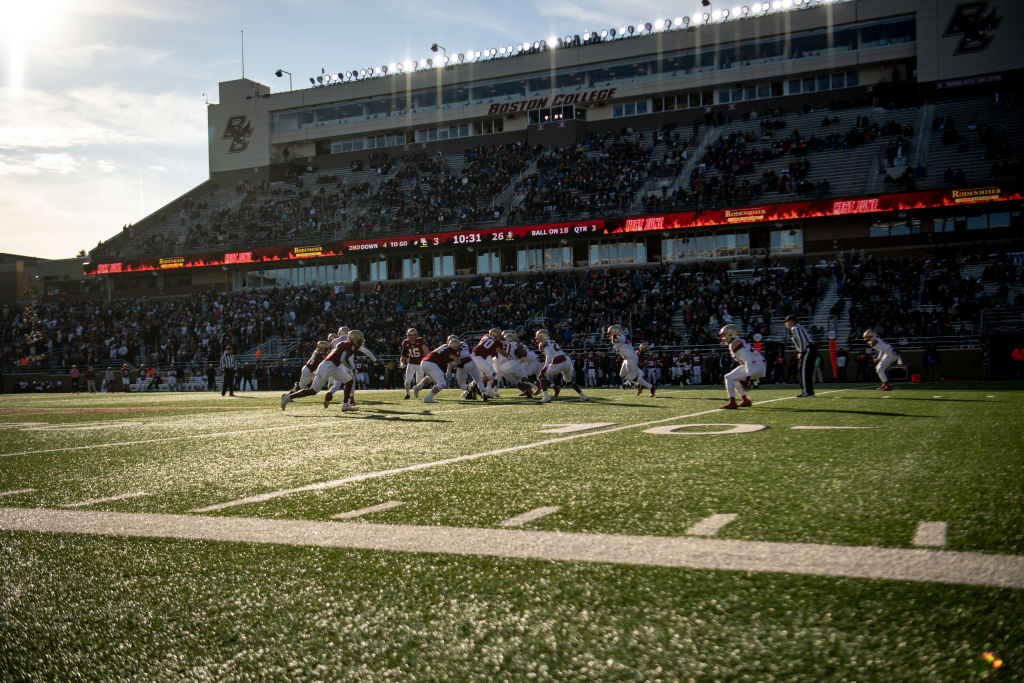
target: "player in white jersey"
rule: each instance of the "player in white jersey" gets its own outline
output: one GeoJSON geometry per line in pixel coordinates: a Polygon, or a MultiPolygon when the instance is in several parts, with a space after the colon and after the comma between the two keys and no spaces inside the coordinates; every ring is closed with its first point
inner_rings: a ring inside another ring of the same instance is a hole
{"type": "Polygon", "coordinates": [[[496,356],[494,362],[495,368],[499,377],[504,379],[514,386],[520,389],[527,398],[531,398],[533,394],[533,388],[525,380],[527,373],[520,361],[525,359],[529,353],[519,340],[518,334],[511,330],[504,330],[502,334],[502,345],[505,356],[496,356]]]}
{"type": "Polygon", "coordinates": [[[448,342],[458,342],[460,346],[459,351],[459,358],[456,364],[456,385],[464,390],[461,396],[466,399],[475,399],[479,394],[486,402],[487,396],[483,394],[483,383],[479,368],[473,360],[473,354],[468,344],[461,341],[459,337],[453,334],[449,336],[448,342]]]}
{"type": "Polygon", "coordinates": [[[651,397],[655,395],[656,387],[644,378],[637,355],[622,327],[618,325],[612,325],[607,328],[606,333],[615,351],[622,359],[619,375],[625,385],[636,384],[638,388],[638,395],[645,388],[649,389],[651,397]]]}
{"type": "Polygon", "coordinates": [[[547,330],[541,329],[536,332],[535,337],[539,350],[545,354],[544,364],[540,372],[540,382],[543,394],[540,403],[547,403],[551,401],[548,390],[555,378],[561,376],[562,380],[576,391],[579,395],[578,401],[585,402],[589,400],[575,380],[575,372],[572,360],[562,349],[558,343],[551,338],[547,330]]]}
{"type": "Polygon", "coordinates": [[[890,366],[898,360],[898,355],[891,344],[882,339],[872,328],[864,331],[862,337],[868,345],[870,349],[877,353],[875,371],[882,383],[877,390],[886,391],[891,391],[892,389],[888,381],[887,371],[890,366]]]}
{"type": "Polygon", "coordinates": [[[740,364],[725,375],[725,386],[730,401],[721,409],[736,409],[740,407],[748,407],[752,405],[747,394],[750,380],[765,377],[766,365],[764,357],[741,338],[739,328],[733,324],[727,324],[721,328],[718,335],[722,344],[727,346],[732,357],[740,364]],[[737,405],[736,398],[738,393],[742,401],[737,405]]]}

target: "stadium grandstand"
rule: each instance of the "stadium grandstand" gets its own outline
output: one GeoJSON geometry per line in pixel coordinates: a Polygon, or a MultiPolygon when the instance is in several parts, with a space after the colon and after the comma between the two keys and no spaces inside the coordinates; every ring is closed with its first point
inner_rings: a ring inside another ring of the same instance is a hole
{"type": "Polygon", "coordinates": [[[267,389],[291,385],[286,376],[315,341],[343,323],[365,329],[369,347],[391,358],[406,327],[414,325],[431,340],[498,325],[529,332],[544,325],[572,350],[608,352],[599,332],[610,322],[621,323],[669,357],[689,349],[719,355],[714,332],[723,322],[736,322],[771,354],[789,346],[783,318],[792,313],[805,318],[831,354],[854,354],[862,329],[875,326],[901,345],[907,378],[923,371],[926,354],[942,351],[936,377],[1009,377],[1020,371],[1010,353],[1024,345],[1024,193],[1024,102],[1020,101],[1024,59],[1012,36],[1024,29],[1024,9],[1015,2],[776,0],[622,27],[590,27],[561,37],[458,54],[435,49],[427,60],[316,73],[306,87],[272,94],[268,85],[245,79],[220,83],[219,102],[209,105],[209,177],[157,212],[114,230],[68,273],[66,264],[0,262],[17,295],[3,307],[3,364],[9,391],[25,373],[56,382],[72,366],[176,367],[196,385],[230,342],[267,389]]]}

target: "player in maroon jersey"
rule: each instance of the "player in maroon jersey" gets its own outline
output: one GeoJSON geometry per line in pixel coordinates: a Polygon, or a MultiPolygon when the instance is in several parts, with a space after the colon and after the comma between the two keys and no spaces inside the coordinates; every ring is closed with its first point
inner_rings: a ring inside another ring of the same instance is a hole
{"type": "Polygon", "coordinates": [[[429,384],[433,383],[430,393],[424,398],[424,403],[436,403],[435,395],[447,387],[446,377],[446,370],[449,365],[459,361],[462,346],[459,340],[450,338],[448,342],[427,353],[421,360],[422,370],[425,376],[415,386],[416,391],[425,387],[429,384]]]}
{"type": "MultiPolygon", "coordinates": [[[[314,395],[327,386],[328,382],[333,378],[337,384],[343,387],[343,398],[342,411],[356,411],[357,407],[349,402],[354,383],[351,368],[351,356],[359,350],[365,339],[363,333],[357,330],[353,330],[348,333],[348,339],[337,343],[320,363],[315,373],[310,387],[296,390],[282,395],[281,406],[283,411],[288,403],[298,398],[314,395]]],[[[330,404],[333,397],[333,392],[329,391],[325,394],[324,403],[325,410],[330,404]]]]}
{"type": "Polygon", "coordinates": [[[472,351],[473,359],[485,384],[484,396],[497,397],[497,373],[494,364],[489,360],[493,358],[497,359],[508,356],[502,344],[502,331],[498,328],[492,328],[487,334],[482,337],[472,351]]]}
{"type": "MultiPolygon", "coordinates": [[[[406,337],[401,344],[399,366],[405,368],[404,380],[405,394],[404,399],[410,399],[410,387],[422,381],[424,374],[421,364],[422,358],[430,351],[423,339],[415,328],[409,328],[406,333],[406,337]]],[[[415,394],[418,398],[418,389],[415,394]]]]}
{"type": "Polygon", "coordinates": [[[314,375],[320,364],[327,356],[331,348],[330,338],[328,341],[318,341],[312,354],[305,364],[301,367],[300,379],[293,388],[293,390],[310,388],[314,375]]]}

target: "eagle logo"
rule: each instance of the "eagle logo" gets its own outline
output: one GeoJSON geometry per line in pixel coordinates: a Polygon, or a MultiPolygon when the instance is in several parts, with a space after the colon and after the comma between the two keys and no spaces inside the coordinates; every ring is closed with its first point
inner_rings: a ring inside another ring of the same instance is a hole
{"type": "Polygon", "coordinates": [[[990,45],[993,39],[992,32],[999,27],[1003,17],[997,16],[995,7],[988,11],[988,0],[981,0],[961,4],[956,7],[944,33],[942,37],[951,37],[960,36],[960,40],[953,54],[957,56],[982,51],[990,45]]]}
{"type": "Polygon", "coordinates": [[[245,115],[233,115],[229,119],[221,139],[232,140],[228,152],[233,153],[241,152],[247,149],[249,143],[248,139],[252,136],[254,129],[245,115]]]}

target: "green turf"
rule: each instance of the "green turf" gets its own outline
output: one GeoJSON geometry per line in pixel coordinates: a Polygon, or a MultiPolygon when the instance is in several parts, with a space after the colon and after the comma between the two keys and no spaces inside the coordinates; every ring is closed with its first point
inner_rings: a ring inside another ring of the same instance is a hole
{"type": "MultiPolygon", "coordinates": [[[[325,410],[314,397],[280,410],[276,394],[120,396],[3,396],[0,404],[0,492],[33,488],[34,492],[0,497],[0,506],[54,507],[87,499],[144,491],[150,495],[89,506],[91,510],[178,513],[266,492],[528,444],[542,445],[219,510],[214,515],[317,520],[388,501],[405,504],[364,517],[365,522],[485,528],[536,507],[559,506],[558,512],[526,524],[527,529],[675,537],[713,513],[738,515],[717,536],[727,539],[909,548],[918,521],[948,522],[948,549],[1024,556],[1024,385],[937,383],[899,386],[891,395],[851,386],[824,386],[815,400],[795,400],[793,387],[759,389],[752,409],[718,412],[724,395],[720,387],[661,391],[655,400],[616,389],[594,390],[591,404],[526,405],[509,390],[502,401],[481,405],[445,391],[436,406],[401,399],[403,392],[359,392],[359,413],[325,410]],[[574,440],[537,432],[551,425],[585,423],[639,424],[750,423],[768,427],[750,435],[654,435],[639,427],[589,432],[574,440]],[[872,430],[794,431],[792,426],[860,426],[872,430]]],[[[974,680],[982,652],[994,649],[1007,663],[998,678],[1019,677],[1024,659],[1023,591],[886,581],[204,542],[0,532],[0,679],[188,678],[429,679],[974,680]]]]}

